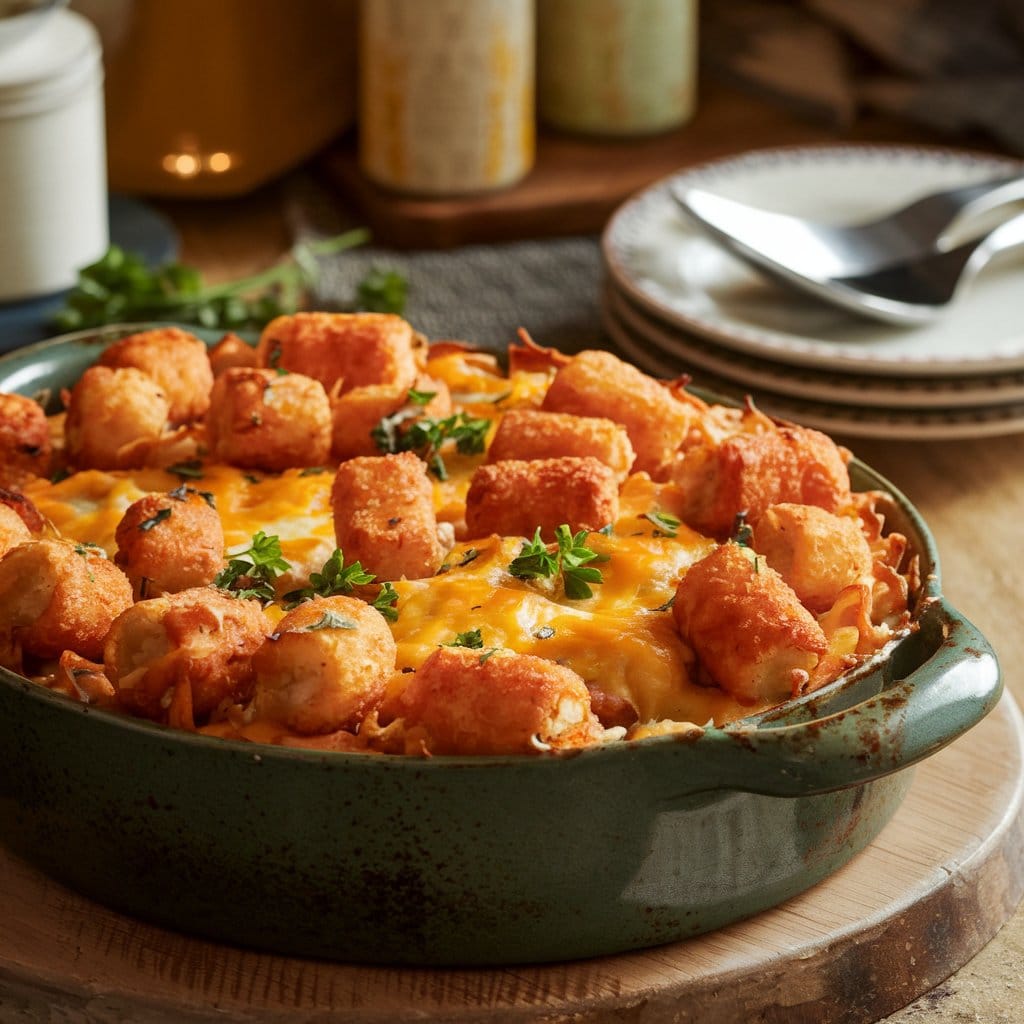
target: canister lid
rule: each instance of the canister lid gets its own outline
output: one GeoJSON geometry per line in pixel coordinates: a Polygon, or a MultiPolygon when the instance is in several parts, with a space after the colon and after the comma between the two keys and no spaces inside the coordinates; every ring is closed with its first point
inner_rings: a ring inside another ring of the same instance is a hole
{"type": "Polygon", "coordinates": [[[18,117],[41,112],[62,105],[89,80],[100,73],[101,49],[98,34],[89,21],[73,11],[59,10],[50,15],[36,31],[16,44],[0,52],[0,118],[18,117]]]}

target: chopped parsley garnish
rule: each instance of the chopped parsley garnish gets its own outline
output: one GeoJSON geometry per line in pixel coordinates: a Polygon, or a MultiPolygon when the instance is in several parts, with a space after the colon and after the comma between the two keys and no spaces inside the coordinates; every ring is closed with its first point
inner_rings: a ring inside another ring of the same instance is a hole
{"type": "Polygon", "coordinates": [[[437,391],[422,391],[410,388],[407,394],[407,399],[408,403],[418,406],[426,406],[437,395],[437,391]]]}
{"type": "Polygon", "coordinates": [[[213,581],[213,586],[239,598],[255,598],[265,603],[273,600],[275,596],[274,582],[280,574],[289,570],[291,566],[282,556],[279,538],[275,535],[268,535],[259,530],[252,538],[249,548],[232,556],[227,566],[213,581]]]}
{"type": "Polygon", "coordinates": [[[215,497],[211,492],[199,490],[183,483],[178,487],[168,492],[168,496],[173,499],[180,501],[186,501],[189,494],[195,494],[202,498],[211,509],[216,509],[215,497]]]}
{"type": "Polygon", "coordinates": [[[473,649],[482,649],[484,645],[480,628],[458,633],[452,641],[442,644],[442,646],[455,647],[461,647],[473,649]]]}
{"type": "MultiPolygon", "coordinates": [[[[447,479],[447,471],[441,453],[442,446],[452,441],[458,453],[468,455],[483,453],[485,449],[486,436],[491,423],[489,419],[472,417],[462,411],[445,418],[418,417],[418,404],[410,397],[407,405],[392,415],[382,418],[371,431],[371,436],[380,451],[390,454],[412,451],[427,463],[431,471],[441,480],[447,479]]],[[[421,398],[424,393],[415,393],[421,398]]]]}
{"type": "Polygon", "coordinates": [[[339,615],[333,611],[327,609],[319,620],[305,627],[304,631],[308,632],[329,629],[334,629],[357,630],[359,625],[353,620],[343,616],[339,615]]]}
{"type": "Polygon", "coordinates": [[[470,547],[463,554],[459,561],[453,564],[446,562],[440,566],[435,575],[441,575],[451,571],[454,568],[460,568],[466,566],[479,557],[479,552],[476,548],[470,547]]]}
{"type": "Polygon", "coordinates": [[[306,467],[301,470],[298,475],[300,478],[305,477],[321,475],[327,471],[326,467],[322,466],[317,466],[313,467],[306,467]]]}
{"type": "Polygon", "coordinates": [[[502,648],[497,647],[489,649],[481,654],[478,660],[480,665],[484,664],[496,653],[502,648]]]}
{"type": "Polygon", "coordinates": [[[376,579],[375,575],[364,571],[359,560],[346,566],[342,550],[337,547],[319,571],[310,574],[308,587],[298,589],[285,594],[283,599],[288,607],[293,607],[316,596],[325,597],[350,594],[355,587],[371,583],[376,579]]]}
{"type": "Polygon", "coordinates": [[[588,563],[608,561],[608,556],[601,554],[586,546],[589,533],[585,529],[573,534],[567,524],[563,524],[555,529],[556,550],[551,552],[541,539],[541,531],[538,527],[532,540],[525,542],[518,555],[509,565],[508,570],[511,575],[521,579],[550,578],[561,573],[564,590],[567,597],[574,600],[585,599],[594,596],[590,584],[604,582],[601,571],[588,563]]]}
{"type": "Polygon", "coordinates": [[[386,581],[381,586],[379,593],[371,605],[390,622],[397,621],[399,613],[396,607],[399,595],[390,582],[386,581]]]}
{"type": "Polygon", "coordinates": [[[144,520],[138,524],[138,529],[143,532],[147,532],[151,530],[160,523],[170,518],[172,514],[172,508],[161,508],[154,515],[144,520]]]}
{"type": "Polygon", "coordinates": [[[645,513],[642,516],[655,526],[655,536],[664,536],[670,538],[676,538],[678,529],[681,524],[681,520],[673,514],[665,512],[656,511],[645,513]]]}

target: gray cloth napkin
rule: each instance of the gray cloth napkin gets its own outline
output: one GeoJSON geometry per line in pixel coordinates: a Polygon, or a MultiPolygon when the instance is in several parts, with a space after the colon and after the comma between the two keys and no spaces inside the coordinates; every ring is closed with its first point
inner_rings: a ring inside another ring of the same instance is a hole
{"type": "Polygon", "coordinates": [[[797,111],[848,129],[863,112],[878,111],[941,133],[954,142],[985,141],[1024,156],[1024,2],[1018,0],[754,0],[702,0],[702,55],[706,69],[786,104],[797,111]]]}

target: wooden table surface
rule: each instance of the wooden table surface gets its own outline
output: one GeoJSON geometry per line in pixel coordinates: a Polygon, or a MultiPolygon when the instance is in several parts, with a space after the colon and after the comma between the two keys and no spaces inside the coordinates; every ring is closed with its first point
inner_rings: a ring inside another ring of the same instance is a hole
{"type": "MultiPolygon", "coordinates": [[[[974,440],[915,442],[839,438],[864,460],[897,484],[921,511],[936,537],[941,557],[945,591],[952,603],[980,628],[995,646],[1003,667],[1007,689],[1024,704],[1024,616],[1021,611],[1024,528],[1024,435],[974,440]]],[[[198,266],[210,280],[224,280],[271,264],[287,249],[291,236],[280,192],[273,187],[242,199],[211,204],[174,202],[161,205],[181,234],[181,259],[198,266]]],[[[1024,998],[1024,908],[1019,911],[985,949],[944,984],[888,1020],[894,1022],[1017,1021],[1024,998]]],[[[717,148],[739,150],[773,142],[753,125],[745,138],[716,139],[717,148]]]]}

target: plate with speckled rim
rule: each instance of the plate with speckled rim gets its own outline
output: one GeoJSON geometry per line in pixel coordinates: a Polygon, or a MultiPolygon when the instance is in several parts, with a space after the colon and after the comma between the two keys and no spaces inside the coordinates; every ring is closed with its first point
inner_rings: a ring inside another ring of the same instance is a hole
{"type": "Polygon", "coordinates": [[[699,185],[719,194],[771,210],[837,223],[852,223],[884,213],[926,193],[1021,171],[1019,160],[939,148],[869,145],[789,147],[753,151],[742,156],[706,163],[665,178],[628,200],[609,220],[602,238],[603,258],[611,279],[631,300],[673,326],[712,340],[723,348],[800,366],[865,374],[922,377],[975,375],[1024,371],[1024,323],[1019,315],[1024,283],[1024,254],[1010,252],[987,267],[946,316],[931,324],[903,328],[867,320],[775,284],[720,247],[686,219],[669,193],[672,185],[699,185]]]}
{"type": "Polygon", "coordinates": [[[1024,431],[1024,402],[1013,402],[1003,405],[940,408],[928,407],[873,406],[826,402],[779,393],[763,385],[754,385],[714,372],[653,344],[647,335],[638,333],[606,298],[602,307],[602,323],[610,339],[626,358],[651,374],[664,378],[673,378],[685,373],[693,377],[695,383],[738,401],[751,393],[759,408],[766,413],[824,431],[852,437],[883,438],[908,441],[929,441],[1001,436],[1024,431]]]}

